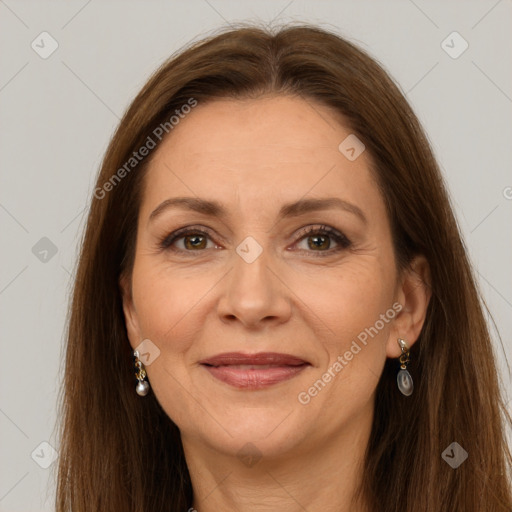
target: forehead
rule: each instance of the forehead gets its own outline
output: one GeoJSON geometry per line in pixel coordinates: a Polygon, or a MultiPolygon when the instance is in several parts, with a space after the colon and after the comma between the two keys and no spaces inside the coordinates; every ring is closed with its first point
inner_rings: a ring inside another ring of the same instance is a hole
{"type": "Polygon", "coordinates": [[[336,121],[334,111],[325,106],[296,97],[284,96],[272,96],[257,99],[239,100],[219,100],[199,105],[189,114],[183,118],[162,145],[159,151],[174,151],[178,149],[182,158],[195,157],[207,153],[213,157],[228,156],[239,159],[257,155],[261,152],[278,154],[280,149],[286,148],[287,152],[282,154],[283,158],[289,156],[330,152],[335,155],[338,151],[339,139],[343,133],[350,134],[349,130],[336,121]]]}
{"type": "Polygon", "coordinates": [[[340,150],[340,144],[352,135],[351,129],[341,123],[342,118],[326,106],[296,97],[279,96],[247,100],[219,100],[196,106],[190,113],[183,117],[157,149],[147,173],[143,210],[147,210],[171,196],[192,195],[221,199],[224,203],[231,200],[259,202],[261,207],[272,206],[273,200],[291,201],[307,195],[340,195],[355,201],[368,199],[368,194],[378,194],[369,170],[369,156],[364,152],[352,162],[340,150]],[[264,204],[264,197],[270,200],[264,204]]]}

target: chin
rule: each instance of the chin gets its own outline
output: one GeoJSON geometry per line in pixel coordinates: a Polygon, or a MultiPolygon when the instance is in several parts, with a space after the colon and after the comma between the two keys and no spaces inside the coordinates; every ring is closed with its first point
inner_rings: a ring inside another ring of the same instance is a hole
{"type": "Polygon", "coordinates": [[[267,458],[276,458],[284,456],[292,451],[302,441],[305,434],[304,422],[297,424],[295,415],[289,411],[284,410],[278,415],[275,410],[264,411],[258,408],[241,408],[233,415],[225,415],[221,427],[213,420],[205,425],[204,416],[188,430],[186,426],[180,428],[183,436],[192,437],[197,440],[201,440],[212,449],[227,456],[235,456],[239,458],[263,456],[267,458]],[[201,425],[201,429],[197,429],[197,425],[201,425]]]}
{"type": "Polygon", "coordinates": [[[285,429],[281,434],[273,434],[269,436],[267,431],[265,432],[257,431],[247,431],[233,434],[233,437],[225,436],[221,439],[217,438],[208,440],[211,447],[218,452],[231,457],[237,457],[240,461],[246,465],[251,466],[256,459],[261,459],[261,462],[280,459],[286,457],[295,452],[295,448],[299,443],[297,436],[297,432],[293,433],[285,429]]]}

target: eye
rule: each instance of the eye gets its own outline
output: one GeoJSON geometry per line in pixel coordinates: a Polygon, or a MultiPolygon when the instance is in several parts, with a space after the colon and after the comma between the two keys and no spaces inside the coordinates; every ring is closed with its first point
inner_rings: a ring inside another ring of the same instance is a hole
{"type": "MultiPolygon", "coordinates": [[[[327,226],[316,227],[312,226],[302,230],[299,234],[299,240],[296,244],[307,242],[306,247],[298,248],[302,251],[319,253],[315,256],[326,256],[347,248],[351,245],[351,241],[343,234],[334,229],[327,226]],[[332,240],[337,246],[332,248],[332,240]]],[[[159,245],[160,249],[184,253],[199,252],[206,249],[218,248],[220,247],[212,242],[210,232],[202,228],[197,228],[192,226],[180,229],[169,234],[159,241],[159,245]],[[208,247],[208,242],[212,243],[208,247]]]]}
{"type": "Polygon", "coordinates": [[[298,249],[308,252],[318,252],[317,256],[326,256],[347,248],[351,245],[351,241],[343,234],[327,226],[322,226],[320,227],[309,227],[302,231],[299,243],[306,242],[306,248],[303,247],[298,249]],[[331,248],[331,240],[334,240],[338,247],[331,248]]]}
{"type": "Polygon", "coordinates": [[[187,252],[199,251],[205,249],[219,247],[214,244],[214,247],[207,247],[207,242],[210,237],[210,233],[204,229],[189,227],[180,229],[168,235],[160,241],[159,246],[162,249],[171,249],[176,251],[187,252]],[[180,248],[180,242],[183,241],[180,248]]]}

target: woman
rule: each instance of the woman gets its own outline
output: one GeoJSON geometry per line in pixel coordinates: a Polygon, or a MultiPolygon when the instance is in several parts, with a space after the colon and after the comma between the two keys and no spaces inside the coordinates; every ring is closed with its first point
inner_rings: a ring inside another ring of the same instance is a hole
{"type": "Polygon", "coordinates": [[[96,184],[81,252],[69,322],[57,511],[309,510],[364,511],[511,511],[510,454],[505,435],[508,417],[499,388],[491,341],[473,276],[440,172],[418,120],[393,81],[371,57],[341,37],[312,26],[295,26],[274,33],[255,27],[242,27],[199,42],[167,61],[149,80],[125,114],[109,146],[96,184]]]}

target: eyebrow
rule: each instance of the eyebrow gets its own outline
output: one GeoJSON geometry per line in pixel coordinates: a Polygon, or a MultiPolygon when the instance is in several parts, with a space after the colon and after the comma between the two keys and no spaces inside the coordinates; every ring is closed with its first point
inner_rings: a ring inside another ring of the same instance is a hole
{"type": "MultiPolygon", "coordinates": [[[[353,214],[358,217],[366,224],[368,223],[367,219],[361,209],[355,205],[339,198],[333,197],[328,197],[324,198],[319,198],[303,199],[290,203],[284,204],[281,208],[278,215],[278,220],[285,218],[298,216],[315,211],[335,208],[343,210],[353,214]]],[[[183,209],[196,212],[214,217],[223,218],[227,217],[227,211],[220,202],[194,197],[174,197],[164,201],[153,210],[148,219],[148,223],[152,221],[168,209],[183,209]]]]}

